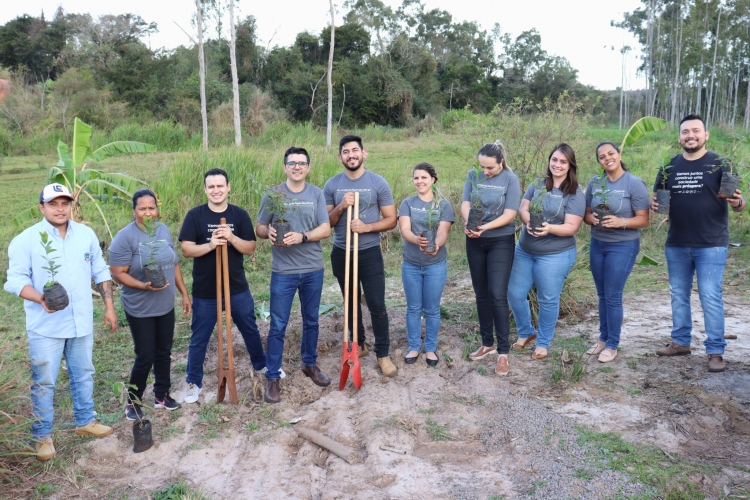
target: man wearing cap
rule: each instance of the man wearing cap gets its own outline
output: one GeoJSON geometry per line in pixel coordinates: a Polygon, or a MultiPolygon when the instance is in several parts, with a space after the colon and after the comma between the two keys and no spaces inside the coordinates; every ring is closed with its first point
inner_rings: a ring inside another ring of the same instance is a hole
{"type": "Polygon", "coordinates": [[[54,414],[53,397],[61,360],[65,355],[77,435],[104,437],[114,432],[111,428],[100,424],[95,419],[93,396],[93,307],[91,284],[92,277],[105,304],[104,324],[112,333],[118,324],[112,297],[111,277],[95,233],[87,226],[70,220],[73,199],[68,189],[60,184],[49,184],[40,192],[39,209],[45,218],[24,231],[13,239],[8,247],[9,267],[4,289],[25,299],[26,326],[32,373],[31,399],[35,421],[32,426],[32,434],[36,442],[37,459],[42,461],[54,458],[55,450],[51,436],[54,414]],[[60,311],[49,310],[44,301],[43,289],[49,278],[45,251],[41,243],[41,233],[46,233],[54,251],[49,257],[58,267],[55,278],[68,292],[69,305],[60,311]]]}
{"type": "Polygon", "coordinates": [[[261,201],[257,227],[257,236],[275,243],[283,237],[283,246],[272,246],[272,270],[270,288],[270,327],[267,344],[267,389],[264,398],[267,403],[276,403],[280,402],[279,383],[285,336],[294,297],[298,290],[302,319],[301,357],[303,365],[301,371],[318,386],[325,387],[330,384],[330,378],[317,367],[317,347],[319,332],[319,309],[323,285],[324,267],[321,240],[330,236],[330,225],[323,192],[320,188],[305,182],[311,166],[308,151],[302,148],[292,147],[284,153],[284,170],[287,180],[274,188],[284,201],[275,213],[267,195],[261,201]],[[283,219],[290,223],[291,231],[279,236],[271,223],[283,219]]]}

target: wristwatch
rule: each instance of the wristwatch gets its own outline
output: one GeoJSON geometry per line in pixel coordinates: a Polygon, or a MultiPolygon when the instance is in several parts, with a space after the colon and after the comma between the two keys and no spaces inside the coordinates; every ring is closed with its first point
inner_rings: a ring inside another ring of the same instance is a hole
{"type": "Polygon", "coordinates": [[[307,236],[303,231],[302,236],[302,243],[306,243],[308,241],[308,237],[307,236]]]}

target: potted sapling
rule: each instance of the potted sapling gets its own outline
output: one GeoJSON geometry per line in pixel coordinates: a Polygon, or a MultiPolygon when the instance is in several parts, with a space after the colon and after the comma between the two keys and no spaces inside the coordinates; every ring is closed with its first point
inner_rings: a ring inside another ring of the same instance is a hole
{"type": "Polygon", "coordinates": [[[661,188],[656,190],[656,195],[658,207],[656,213],[663,214],[668,214],[670,205],[671,194],[671,190],[667,188],[667,182],[668,178],[671,174],[672,165],[670,164],[671,160],[667,149],[662,152],[662,158],[659,164],[658,176],[660,181],[661,188]]]}
{"type": "Polygon", "coordinates": [[[424,252],[431,253],[435,252],[435,240],[441,216],[440,205],[438,200],[433,199],[426,211],[425,223],[428,230],[419,235],[429,240],[424,252]]]}
{"type": "Polygon", "coordinates": [[[596,225],[596,229],[602,231],[610,231],[613,229],[603,226],[603,218],[610,215],[614,215],[609,205],[612,192],[607,185],[607,173],[602,173],[599,185],[600,191],[593,193],[599,199],[599,203],[595,206],[593,210],[598,219],[598,224],[596,225]]]}
{"type": "MultiPolygon", "coordinates": [[[[136,412],[136,419],[133,423],[133,433],[134,443],[133,452],[139,453],[150,449],[153,445],[152,426],[149,420],[141,417],[139,412],[136,412]]],[[[140,399],[132,394],[129,389],[136,389],[135,384],[126,384],[122,382],[117,382],[112,385],[113,390],[121,405],[128,403],[132,405],[142,406],[140,399]]]]}
{"type": "Polygon", "coordinates": [[[749,136],[743,136],[733,135],[733,145],[731,155],[727,158],[723,158],[718,168],[723,168],[720,187],[718,196],[722,198],[730,198],[734,196],[736,191],[740,186],[740,175],[736,171],[739,166],[735,164],[734,159],[740,144],[748,140],[749,136]]]}
{"type": "Polygon", "coordinates": [[[285,247],[289,246],[282,242],[287,233],[291,232],[291,223],[285,218],[288,216],[286,204],[287,198],[278,185],[269,189],[265,192],[266,200],[266,208],[272,217],[272,222],[269,226],[273,227],[276,233],[274,246],[285,247]]]}
{"type": "Polygon", "coordinates": [[[483,213],[482,201],[478,185],[479,181],[479,177],[482,173],[482,169],[478,166],[473,166],[473,175],[469,178],[473,188],[471,192],[470,201],[471,205],[467,221],[467,229],[471,231],[475,231],[482,225],[483,213]]]}
{"type": "Polygon", "coordinates": [[[58,269],[62,266],[55,262],[55,259],[49,256],[57,250],[53,248],[51,239],[46,231],[40,232],[41,242],[46,254],[41,257],[47,262],[47,266],[42,266],[48,273],[49,279],[45,284],[43,289],[44,301],[47,308],[53,311],[57,311],[65,309],[69,303],[69,299],[66,289],[55,279],[58,269]]]}
{"type": "Polygon", "coordinates": [[[539,183],[535,183],[535,190],[534,195],[530,201],[529,209],[530,217],[530,226],[533,232],[535,232],[541,229],[544,222],[543,211],[543,197],[544,191],[541,189],[546,189],[539,183]]]}
{"type": "Polygon", "coordinates": [[[148,250],[147,253],[148,257],[145,263],[144,270],[148,281],[150,281],[152,287],[157,289],[165,287],[168,283],[161,266],[158,261],[158,257],[160,242],[156,240],[156,223],[153,218],[143,217],[143,227],[150,239],[149,241],[142,243],[148,250]]]}

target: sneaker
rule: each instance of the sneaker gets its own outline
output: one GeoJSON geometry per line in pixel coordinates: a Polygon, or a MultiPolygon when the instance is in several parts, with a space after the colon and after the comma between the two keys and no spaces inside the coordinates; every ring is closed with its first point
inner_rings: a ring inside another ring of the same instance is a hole
{"type": "Polygon", "coordinates": [[[726,368],[724,360],[722,355],[716,354],[709,354],[708,357],[708,368],[709,372],[723,372],[726,368]]]}
{"type": "MultiPolygon", "coordinates": [[[[257,371],[258,374],[263,375],[268,371],[267,367],[265,367],[260,370],[257,371]]],[[[282,379],[286,377],[286,374],[283,369],[280,368],[280,379],[282,379]]]]}
{"type": "Polygon", "coordinates": [[[197,402],[202,389],[202,388],[194,384],[189,384],[187,393],[184,398],[184,403],[190,404],[197,402]]]}
{"type": "Polygon", "coordinates": [[[691,350],[690,346],[684,346],[679,344],[672,342],[668,344],[663,348],[657,350],[656,353],[659,356],[670,356],[689,355],[691,354],[691,350]]]}
{"type": "Polygon", "coordinates": [[[52,459],[55,455],[56,451],[54,447],[53,442],[51,438],[45,438],[36,442],[36,456],[37,460],[42,461],[46,461],[52,459]]]}
{"type": "Polygon", "coordinates": [[[181,408],[181,404],[177,402],[172,398],[170,397],[168,393],[165,393],[164,397],[160,399],[161,398],[155,397],[154,409],[165,409],[169,411],[177,410],[177,409],[181,408]]]}
{"type": "Polygon", "coordinates": [[[480,360],[489,355],[496,354],[497,352],[496,347],[495,349],[493,345],[489,347],[481,346],[478,350],[469,354],[469,359],[476,361],[476,360],[480,360]]]}
{"type": "Polygon", "coordinates": [[[75,433],[76,435],[91,436],[98,438],[101,438],[112,434],[113,430],[111,427],[105,426],[98,423],[96,419],[90,423],[84,426],[76,428],[75,433]]]}
{"type": "Polygon", "coordinates": [[[133,403],[128,403],[125,408],[125,413],[126,419],[130,421],[141,420],[144,418],[144,414],[140,405],[133,403]]]}

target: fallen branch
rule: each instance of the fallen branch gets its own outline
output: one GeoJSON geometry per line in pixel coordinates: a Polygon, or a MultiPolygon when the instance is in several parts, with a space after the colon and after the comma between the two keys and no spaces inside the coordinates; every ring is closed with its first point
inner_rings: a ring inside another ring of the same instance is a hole
{"type": "Polygon", "coordinates": [[[312,442],[317,445],[330,451],[346,461],[349,464],[361,463],[365,460],[361,453],[318,432],[303,426],[296,426],[292,428],[302,437],[312,442]]]}

